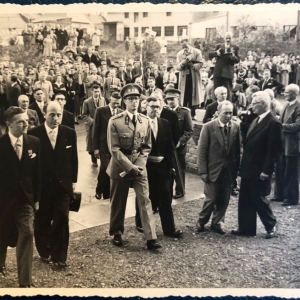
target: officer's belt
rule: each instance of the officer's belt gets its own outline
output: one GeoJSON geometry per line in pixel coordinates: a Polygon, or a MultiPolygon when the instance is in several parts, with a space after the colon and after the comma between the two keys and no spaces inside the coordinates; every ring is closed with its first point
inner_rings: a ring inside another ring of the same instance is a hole
{"type": "MultiPolygon", "coordinates": [[[[121,152],[126,155],[132,155],[133,154],[133,150],[127,149],[120,149],[121,152]]],[[[139,148],[135,150],[137,151],[136,154],[140,153],[141,149],[142,148],[139,148]]]]}

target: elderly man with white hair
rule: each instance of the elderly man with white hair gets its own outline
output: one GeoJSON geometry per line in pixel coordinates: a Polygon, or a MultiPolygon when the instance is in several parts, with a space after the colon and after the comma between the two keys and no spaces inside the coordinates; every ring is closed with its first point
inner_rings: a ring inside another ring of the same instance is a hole
{"type": "Polygon", "coordinates": [[[239,47],[233,44],[232,43],[232,33],[228,31],[225,35],[225,42],[222,44],[218,44],[213,52],[210,53],[210,58],[216,57],[216,62],[213,75],[214,81],[214,87],[216,88],[222,86],[226,87],[228,92],[229,100],[231,100],[232,81],[234,74],[234,64],[240,63],[240,59],[238,53],[239,47]]]}
{"type": "MultiPolygon", "coordinates": [[[[203,123],[206,123],[212,120],[216,117],[217,117],[216,113],[218,110],[218,106],[222,101],[227,100],[227,97],[228,93],[226,88],[222,86],[221,87],[217,87],[214,92],[217,100],[207,106],[205,114],[203,119],[203,123]]],[[[237,111],[235,107],[233,109],[233,115],[236,116],[237,116],[237,111]]]]}
{"type": "Polygon", "coordinates": [[[270,110],[271,102],[269,95],[265,91],[260,91],[252,94],[252,101],[253,113],[257,115],[251,124],[246,135],[243,145],[243,155],[240,168],[241,185],[238,206],[238,229],[230,231],[232,234],[240,236],[256,236],[256,214],[258,214],[264,226],[267,233],[265,238],[269,239],[276,236],[276,219],[271,209],[269,201],[266,197],[270,194],[271,188],[271,180],[274,169],[274,165],[280,156],[282,151],[282,126],[278,119],[274,117],[270,110]]]}
{"type": "Polygon", "coordinates": [[[291,84],[286,87],[284,94],[287,102],[282,111],[280,118],[283,129],[283,151],[276,166],[275,179],[275,197],[271,200],[283,202],[282,206],[298,205],[299,201],[299,159],[300,113],[300,103],[297,98],[299,93],[299,87],[295,84],[291,84]]]}
{"type": "Polygon", "coordinates": [[[240,156],[239,125],[235,122],[231,121],[233,113],[233,104],[227,100],[223,100],[218,106],[218,118],[204,125],[200,135],[200,139],[198,145],[198,168],[201,180],[204,182],[204,190],[205,198],[202,209],[199,215],[197,226],[198,233],[206,230],[205,226],[208,222],[212,214],[211,230],[219,234],[225,233],[221,226],[230,200],[231,187],[236,178],[240,160],[240,156]]]}

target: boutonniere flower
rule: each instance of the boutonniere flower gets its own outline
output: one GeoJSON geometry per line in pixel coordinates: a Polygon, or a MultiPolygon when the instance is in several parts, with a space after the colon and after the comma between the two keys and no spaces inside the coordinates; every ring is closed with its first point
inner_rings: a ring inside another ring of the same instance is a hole
{"type": "Polygon", "coordinates": [[[36,157],[36,153],[33,153],[32,150],[28,150],[29,157],[32,159],[32,158],[36,157]]]}

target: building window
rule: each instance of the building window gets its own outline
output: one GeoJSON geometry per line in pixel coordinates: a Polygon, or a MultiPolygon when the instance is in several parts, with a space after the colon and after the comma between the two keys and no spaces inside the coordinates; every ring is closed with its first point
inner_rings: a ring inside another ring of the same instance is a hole
{"type": "Polygon", "coordinates": [[[138,22],[139,20],[139,14],[140,13],[136,12],[134,14],[134,22],[138,22]]]}
{"type": "Polygon", "coordinates": [[[166,12],[166,16],[172,16],[172,12],[166,12]]]}
{"type": "Polygon", "coordinates": [[[142,34],[144,34],[146,30],[147,29],[150,27],[142,27],[142,34]]]}
{"type": "Polygon", "coordinates": [[[152,27],[152,30],[156,32],[156,36],[161,36],[161,27],[152,27]]]}
{"type": "Polygon", "coordinates": [[[129,12],[125,12],[124,16],[125,18],[129,18],[129,12]]]}
{"type": "Polygon", "coordinates": [[[216,28],[206,28],[206,38],[208,41],[212,41],[214,37],[215,37],[217,32],[216,33],[216,28]]]}
{"type": "Polygon", "coordinates": [[[178,36],[182,36],[184,31],[185,31],[186,36],[188,34],[188,30],[187,26],[178,26],[177,34],[178,36]]]}
{"type": "Polygon", "coordinates": [[[139,28],[137,27],[135,27],[134,30],[134,37],[138,37],[139,28]]]}
{"type": "Polygon", "coordinates": [[[165,26],[164,30],[165,28],[165,34],[163,35],[168,36],[174,36],[174,26],[165,26]]]}
{"type": "Polygon", "coordinates": [[[126,27],[124,29],[124,35],[125,37],[129,37],[130,35],[130,28],[126,27]]]}
{"type": "Polygon", "coordinates": [[[143,17],[148,17],[148,12],[143,12],[143,17]]]}

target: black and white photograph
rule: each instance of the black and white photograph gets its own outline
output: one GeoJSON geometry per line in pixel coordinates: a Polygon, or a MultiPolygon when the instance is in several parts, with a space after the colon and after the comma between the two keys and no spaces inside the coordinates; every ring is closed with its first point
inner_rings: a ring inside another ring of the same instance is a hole
{"type": "Polygon", "coordinates": [[[110,293],[117,289],[150,292],[156,289],[173,290],[186,289],[185,296],[195,291],[200,295],[223,291],[225,296],[236,289],[262,290],[274,296],[273,288],[281,295],[300,296],[300,224],[299,191],[300,115],[300,5],[155,5],[149,4],[102,5],[0,5],[0,289],[1,294],[12,288],[22,294],[23,288],[48,289],[90,289],[110,293]]]}

